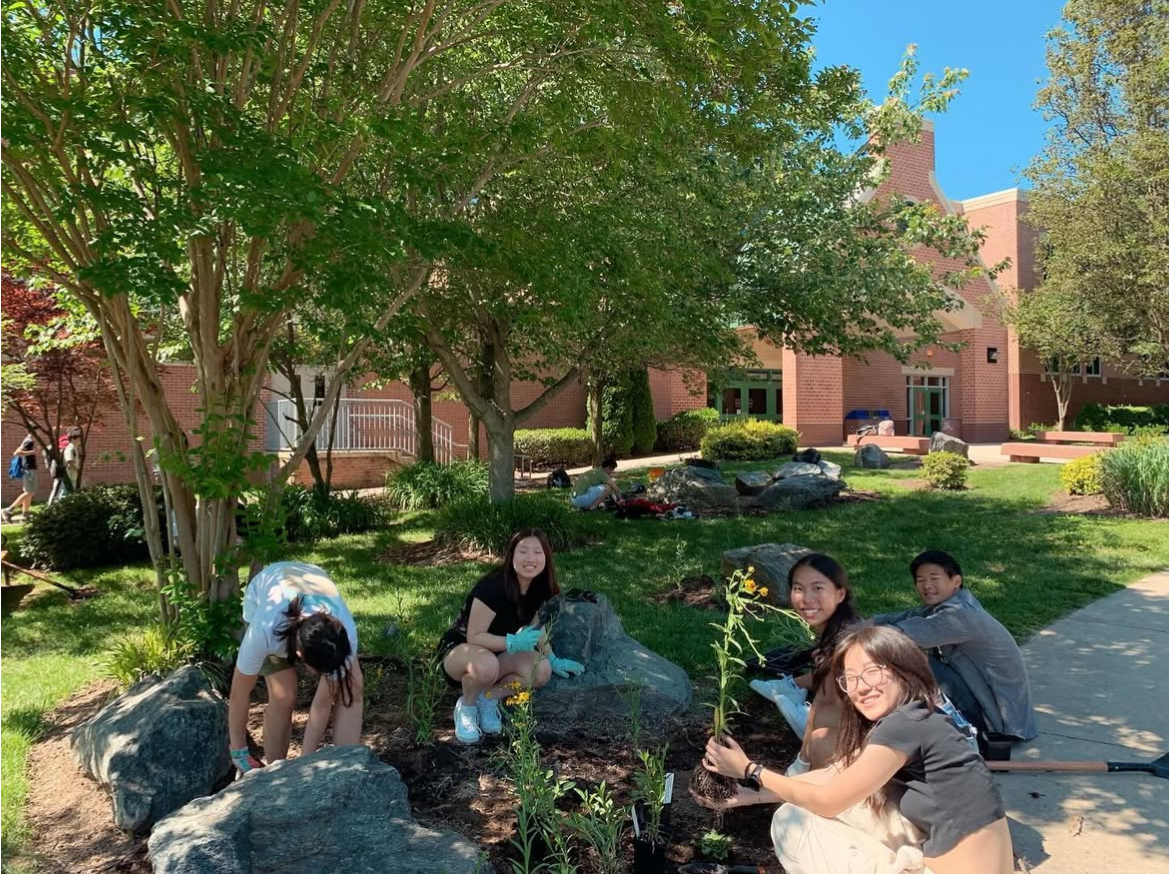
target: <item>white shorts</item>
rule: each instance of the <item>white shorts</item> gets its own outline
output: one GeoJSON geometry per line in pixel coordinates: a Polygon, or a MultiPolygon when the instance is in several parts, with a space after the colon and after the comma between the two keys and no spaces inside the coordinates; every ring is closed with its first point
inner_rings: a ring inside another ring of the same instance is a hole
{"type": "Polygon", "coordinates": [[[789,803],[780,806],[772,820],[771,835],[777,857],[788,874],[928,874],[920,848],[921,837],[892,805],[881,811],[874,811],[864,800],[831,819],[822,817],[789,803]]]}
{"type": "Polygon", "coordinates": [[[589,509],[604,493],[607,486],[600,484],[591,487],[585,492],[580,495],[570,499],[573,506],[579,509],[589,509]]]}

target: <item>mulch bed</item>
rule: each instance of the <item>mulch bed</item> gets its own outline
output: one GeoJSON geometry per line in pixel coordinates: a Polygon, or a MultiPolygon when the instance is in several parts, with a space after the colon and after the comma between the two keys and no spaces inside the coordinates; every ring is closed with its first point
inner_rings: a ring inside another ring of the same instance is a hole
{"type": "Polygon", "coordinates": [[[458,563],[482,561],[493,561],[493,556],[465,551],[456,547],[446,546],[432,539],[418,542],[401,544],[387,550],[378,556],[379,560],[388,563],[421,567],[438,567],[458,563]]]}
{"type": "MultiPolygon", "coordinates": [[[[398,769],[408,788],[414,817],[426,826],[457,831],[485,850],[497,872],[507,872],[516,854],[510,843],[515,829],[514,798],[494,757],[504,741],[490,738],[477,747],[462,746],[454,740],[450,714],[457,694],[450,691],[438,707],[433,747],[416,746],[403,704],[406,698],[406,676],[391,659],[363,659],[368,699],[364,741],[384,761],[398,769]]],[[[125,835],[113,827],[108,798],[93,782],[80,776],[68,747],[67,730],[96,712],[108,695],[108,686],[91,687],[74,696],[54,714],[52,728],[30,757],[30,794],[28,815],[33,831],[29,855],[36,857],[48,874],[149,874],[144,838],[125,835]]],[[[676,772],[671,820],[673,839],[668,851],[669,870],[699,859],[698,838],[713,825],[716,814],[696,804],[687,791],[691,771],[698,762],[707,737],[708,713],[699,707],[662,729],[669,745],[668,768],[676,772]]],[[[595,788],[603,779],[621,801],[628,803],[634,759],[627,737],[599,740],[575,736],[539,734],[547,763],[561,776],[584,788],[595,788]]],[[[734,719],[733,729],[738,741],[758,759],[783,768],[795,757],[800,744],[783,723],[771,702],[745,692],[745,712],[734,719]]],[[[727,812],[721,830],[735,840],[730,862],[762,866],[770,874],[782,872],[770,844],[769,827],[774,806],[758,806],[727,812]]],[[[292,756],[296,756],[316,679],[302,676],[300,706],[295,717],[292,756]]],[[[248,723],[254,738],[261,737],[264,685],[259,685],[248,723]]],[[[632,839],[626,835],[627,864],[632,863],[632,839]]]]}
{"type": "Polygon", "coordinates": [[[1045,508],[1035,512],[1039,515],[1080,515],[1103,516],[1122,516],[1126,515],[1124,511],[1112,507],[1104,495],[1072,495],[1064,491],[1059,491],[1053,497],[1045,508]]]}

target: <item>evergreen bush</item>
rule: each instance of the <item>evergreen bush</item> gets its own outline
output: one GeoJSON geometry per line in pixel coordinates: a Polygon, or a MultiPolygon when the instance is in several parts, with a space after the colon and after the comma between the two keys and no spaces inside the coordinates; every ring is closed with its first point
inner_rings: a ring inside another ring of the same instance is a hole
{"type": "Polygon", "coordinates": [[[753,419],[744,419],[708,429],[700,444],[700,451],[704,459],[716,461],[744,461],[767,460],[793,454],[797,449],[799,434],[792,428],[779,424],[753,419]]]}

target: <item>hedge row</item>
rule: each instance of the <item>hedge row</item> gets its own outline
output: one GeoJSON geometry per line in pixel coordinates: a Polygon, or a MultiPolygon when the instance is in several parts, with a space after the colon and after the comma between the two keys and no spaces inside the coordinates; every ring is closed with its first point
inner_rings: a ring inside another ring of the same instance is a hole
{"type": "Polygon", "coordinates": [[[590,463],[592,458],[592,444],[588,430],[583,429],[567,428],[553,429],[522,429],[514,431],[514,444],[515,452],[529,457],[534,464],[542,466],[555,466],[562,465],[568,467],[582,466],[590,463]]]}
{"type": "Polygon", "coordinates": [[[1074,420],[1074,429],[1080,431],[1113,432],[1129,434],[1167,434],[1170,420],[1170,405],[1165,404],[1149,406],[1106,405],[1094,402],[1084,404],[1074,420]]]}

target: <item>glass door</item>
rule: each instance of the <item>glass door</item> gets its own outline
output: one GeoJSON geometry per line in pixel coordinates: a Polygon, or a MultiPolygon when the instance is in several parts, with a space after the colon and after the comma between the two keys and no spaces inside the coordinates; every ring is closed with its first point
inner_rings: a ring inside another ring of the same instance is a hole
{"type": "Polygon", "coordinates": [[[759,419],[780,421],[782,413],[782,394],[781,375],[779,371],[748,371],[725,376],[718,391],[712,393],[713,405],[725,416],[748,416],[759,419]]]}
{"type": "Polygon", "coordinates": [[[948,415],[949,389],[947,377],[907,376],[907,386],[910,435],[928,437],[938,431],[943,431],[943,420],[948,415]]]}

